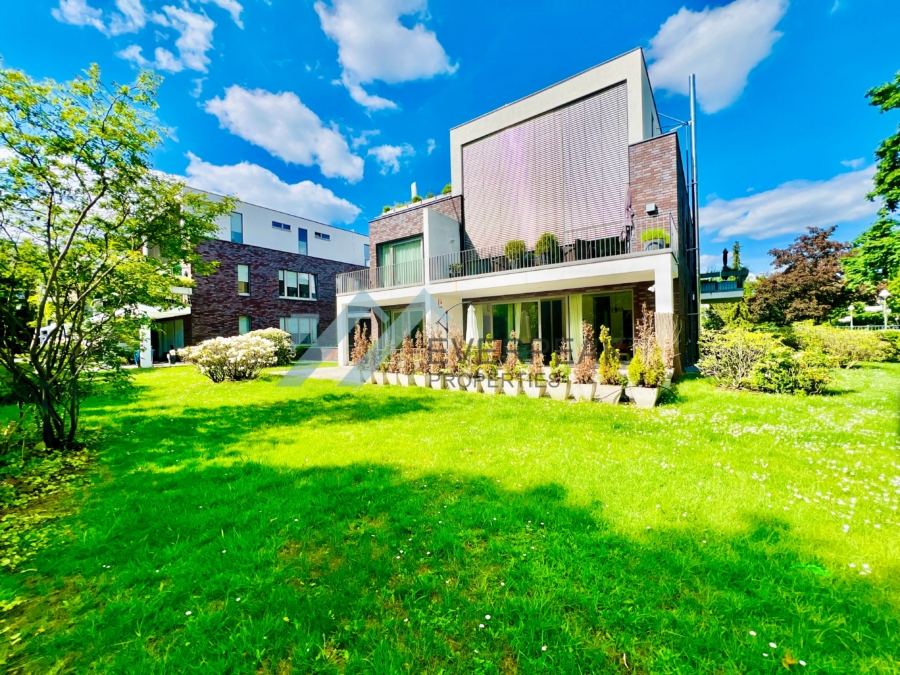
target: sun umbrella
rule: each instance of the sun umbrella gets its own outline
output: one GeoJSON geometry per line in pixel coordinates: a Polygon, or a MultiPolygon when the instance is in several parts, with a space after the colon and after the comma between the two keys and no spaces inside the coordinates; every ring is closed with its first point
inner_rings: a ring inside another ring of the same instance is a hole
{"type": "Polygon", "coordinates": [[[466,324],[467,324],[466,331],[466,341],[468,344],[477,345],[480,338],[478,329],[476,312],[474,305],[470,305],[468,308],[466,324]]]}

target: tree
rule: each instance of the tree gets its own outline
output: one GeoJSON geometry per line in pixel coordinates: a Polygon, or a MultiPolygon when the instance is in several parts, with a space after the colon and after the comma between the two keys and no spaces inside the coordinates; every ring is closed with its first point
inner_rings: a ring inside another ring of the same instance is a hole
{"type": "Polygon", "coordinates": [[[159,76],[142,72],[132,85],[103,85],[98,67],[92,66],[85,75],[67,83],[36,82],[20,71],[0,69],[0,292],[3,300],[0,310],[0,366],[10,372],[15,400],[34,411],[45,446],[56,449],[75,445],[81,402],[97,378],[121,376],[122,344],[134,343],[140,325],[148,323],[140,306],[172,307],[176,302],[170,287],[186,284],[180,273],[184,262],[199,274],[213,269],[196,254],[195,245],[215,233],[215,220],[233,209],[231,198],[215,202],[185,189],[183,184],[152,169],[149,153],[162,142],[163,133],[154,116],[159,76]]]}
{"type": "Polygon", "coordinates": [[[741,249],[739,242],[735,241],[732,251],[732,263],[731,267],[734,269],[741,269],[741,259],[740,255],[741,249]]]}
{"type": "Polygon", "coordinates": [[[895,278],[900,272],[900,223],[883,215],[873,225],[854,240],[850,255],[842,260],[848,285],[855,288],[876,287],[887,280],[895,278]]]}
{"type": "MultiPolygon", "coordinates": [[[[881,213],[885,217],[897,210],[900,205],[900,124],[896,132],[881,143],[876,151],[877,167],[874,179],[875,189],[868,196],[870,200],[879,197],[884,198],[884,206],[881,213]]],[[[882,113],[896,109],[900,109],[900,72],[898,72],[893,81],[873,88],[866,93],[866,97],[870,99],[870,104],[880,108],[882,113]]]]}
{"type": "Polygon", "coordinates": [[[773,249],[768,253],[774,257],[774,265],[778,271],[761,280],[748,304],[754,320],[782,325],[810,319],[819,322],[826,320],[836,310],[846,308],[852,295],[845,283],[841,263],[849,248],[847,244],[834,241],[831,237],[836,227],[822,228],[809,227],[807,234],[800,235],[787,249],[773,249]]]}

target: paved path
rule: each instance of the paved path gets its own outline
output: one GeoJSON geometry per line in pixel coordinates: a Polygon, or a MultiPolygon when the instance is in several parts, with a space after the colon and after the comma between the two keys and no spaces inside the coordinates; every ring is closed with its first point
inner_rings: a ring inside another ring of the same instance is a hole
{"type": "Polygon", "coordinates": [[[313,370],[309,368],[293,368],[284,372],[284,376],[305,376],[314,379],[321,379],[338,381],[342,380],[355,369],[352,365],[343,367],[335,366],[333,367],[320,367],[313,370]]]}

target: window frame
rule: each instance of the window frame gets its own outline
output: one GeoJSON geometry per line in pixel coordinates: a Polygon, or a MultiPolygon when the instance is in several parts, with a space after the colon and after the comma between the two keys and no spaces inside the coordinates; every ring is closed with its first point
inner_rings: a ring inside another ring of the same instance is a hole
{"type": "Polygon", "coordinates": [[[309,255],[308,232],[307,228],[301,228],[297,227],[298,239],[298,253],[302,255],[309,255]]]}
{"type": "Polygon", "coordinates": [[[324,241],[331,241],[331,235],[330,233],[326,233],[315,231],[314,236],[315,234],[315,238],[324,241]]]}
{"type": "Polygon", "coordinates": [[[319,319],[318,314],[313,314],[309,315],[298,315],[279,318],[279,325],[280,329],[290,334],[293,346],[314,346],[318,345],[318,323],[319,319]],[[309,341],[304,341],[301,336],[306,335],[309,341]],[[302,329],[304,326],[308,329],[304,334],[302,329]],[[295,325],[297,329],[295,333],[291,330],[295,325]]]}
{"type": "Polygon", "coordinates": [[[278,272],[278,289],[279,299],[298,300],[318,302],[318,283],[317,274],[280,269],[278,272]],[[301,290],[305,285],[306,289],[306,296],[302,295],[301,290]],[[293,286],[290,285],[293,280],[293,286]]]}
{"type": "Polygon", "coordinates": [[[237,264],[237,281],[238,295],[245,296],[250,296],[251,292],[250,271],[250,266],[245,264],[237,264]],[[246,281],[241,281],[241,269],[246,270],[246,281]],[[242,283],[246,285],[244,290],[242,290],[242,283]]]}
{"type": "Polygon", "coordinates": [[[272,228],[287,232],[291,232],[293,227],[289,224],[272,220],[272,228]]]}
{"type": "Polygon", "coordinates": [[[230,216],[230,241],[233,243],[243,244],[243,215],[241,212],[233,211],[230,216]],[[234,228],[235,220],[235,216],[238,216],[240,229],[236,230],[234,228]],[[238,235],[236,240],[235,234],[238,235]]]}
{"type": "Polygon", "coordinates": [[[252,331],[250,316],[243,316],[239,316],[238,335],[243,335],[252,331]],[[246,327],[246,330],[243,329],[246,327]],[[246,322],[246,326],[244,325],[246,322]]]}

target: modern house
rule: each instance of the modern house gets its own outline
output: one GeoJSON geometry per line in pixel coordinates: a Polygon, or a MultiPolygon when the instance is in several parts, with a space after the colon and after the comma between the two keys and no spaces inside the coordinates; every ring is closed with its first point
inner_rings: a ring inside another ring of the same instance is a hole
{"type": "Polygon", "coordinates": [[[141,333],[141,366],[150,366],[155,361],[162,361],[171,347],[180,348],[212,338],[232,336],[263,328],[277,327],[291,334],[294,344],[324,347],[324,358],[333,358],[334,344],[320,346],[319,337],[335,319],[335,280],[337,275],[355,270],[364,270],[369,263],[368,236],[249,203],[238,203],[235,211],[218,222],[218,231],[214,239],[200,244],[198,250],[205,260],[220,263],[215,272],[207,276],[192,275],[190,269],[184,268],[185,276],[192,278],[194,287],[172,288],[173,293],[183,297],[183,306],[170,311],[148,310],[147,315],[155,321],[153,327],[141,333]]]}
{"type": "Polygon", "coordinates": [[[698,276],[695,233],[677,132],[663,134],[642,51],[637,49],[450,130],[452,192],[388,211],[370,222],[370,243],[377,257],[369,269],[337,274],[339,363],[348,363],[353,308],[374,307],[373,336],[387,335],[392,345],[421,325],[456,324],[466,334],[505,340],[514,329],[522,345],[540,338],[548,355],[563,340],[581,350],[581,321],[609,327],[615,345],[629,353],[643,305],[657,314],[657,332],[666,329],[684,366],[695,360],[698,324],[698,276]]]}

